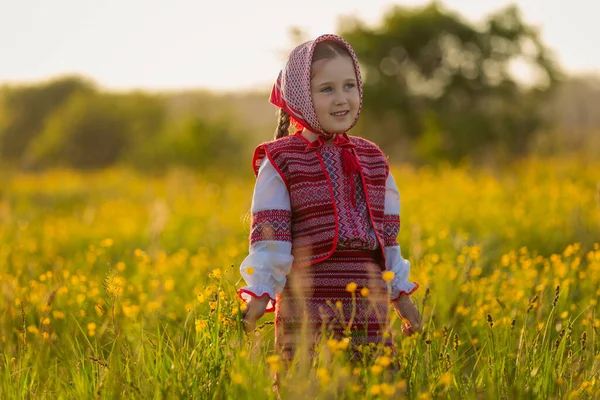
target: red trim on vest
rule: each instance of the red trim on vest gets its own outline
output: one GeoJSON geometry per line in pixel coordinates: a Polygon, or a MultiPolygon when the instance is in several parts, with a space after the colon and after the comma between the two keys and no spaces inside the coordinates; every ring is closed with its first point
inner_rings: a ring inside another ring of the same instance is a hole
{"type": "MultiPolygon", "coordinates": [[[[256,149],[253,160],[256,175],[263,157],[268,157],[286,184],[290,198],[292,214],[292,241],[293,269],[309,266],[327,259],[335,251],[339,237],[338,215],[332,183],[319,151],[307,151],[306,144],[311,142],[298,132],[292,135],[259,145],[256,149]]],[[[361,166],[360,175],[364,188],[369,217],[379,245],[383,270],[385,263],[384,219],[385,185],[389,170],[387,158],[375,144],[365,139],[349,136],[355,147],[356,156],[361,166]]]]}

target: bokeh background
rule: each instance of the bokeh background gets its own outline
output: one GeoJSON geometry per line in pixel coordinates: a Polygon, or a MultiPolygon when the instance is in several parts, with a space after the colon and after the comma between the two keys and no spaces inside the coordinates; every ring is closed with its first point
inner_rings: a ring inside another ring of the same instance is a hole
{"type": "Polygon", "coordinates": [[[292,45],[324,33],[333,32],[345,36],[356,49],[365,79],[365,107],[359,124],[353,133],[377,141],[394,162],[428,164],[464,162],[491,165],[504,164],[526,156],[574,154],[598,157],[600,114],[600,56],[594,49],[594,38],[600,36],[600,29],[592,17],[597,6],[584,0],[568,2],[532,0],[516,2],[451,0],[443,2],[336,1],[326,2],[310,1],[292,5],[274,1],[221,3],[137,1],[78,2],[63,0],[49,3],[33,1],[2,5],[0,16],[0,159],[4,168],[43,169],[51,167],[102,168],[124,163],[144,171],[162,171],[176,164],[196,169],[236,167],[235,171],[250,173],[247,161],[255,145],[271,138],[275,123],[275,109],[267,102],[270,86],[292,45]]]}
{"type": "MultiPolygon", "coordinates": [[[[284,398],[363,399],[600,398],[600,96],[599,7],[591,0],[390,1],[386,0],[285,1],[31,0],[0,2],[0,398],[7,398],[161,398],[274,398],[271,376],[282,368],[273,345],[273,314],[265,315],[254,335],[243,335],[238,288],[244,285],[239,272],[247,253],[254,176],[250,160],[255,146],[274,137],[277,110],[267,102],[272,83],[292,46],[323,33],[341,33],[356,49],[364,77],[364,109],[352,133],[376,141],[389,157],[402,200],[399,242],[420,289],[411,296],[423,316],[424,332],[410,338],[400,335],[401,318],[390,315],[390,326],[402,370],[388,381],[383,371],[393,360],[384,349],[361,348],[374,361],[352,366],[346,360],[347,341],[327,340],[315,367],[281,382],[284,398]]],[[[362,287],[353,293],[362,302],[362,287]]]]}

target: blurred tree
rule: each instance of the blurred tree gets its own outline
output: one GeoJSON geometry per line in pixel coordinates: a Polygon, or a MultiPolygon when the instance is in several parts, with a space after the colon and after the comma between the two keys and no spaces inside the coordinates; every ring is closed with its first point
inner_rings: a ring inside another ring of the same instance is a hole
{"type": "Polygon", "coordinates": [[[72,96],[66,104],[49,117],[42,134],[37,137],[28,150],[26,160],[28,164],[38,167],[55,166],[70,166],[78,168],[95,168],[108,166],[118,159],[127,141],[129,134],[130,124],[124,108],[120,107],[119,96],[94,93],[89,95],[81,93],[72,96]]]}
{"type": "Polygon", "coordinates": [[[243,164],[247,164],[247,157],[239,157],[248,146],[248,139],[243,135],[243,131],[236,129],[229,118],[216,122],[210,122],[191,114],[165,126],[164,130],[155,140],[146,142],[137,149],[136,164],[140,167],[147,169],[156,169],[161,170],[172,165],[189,167],[203,170],[212,169],[234,172],[243,164]]]}
{"type": "Polygon", "coordinates": [[[64,76],[41,84],[19,87],[5,87],[1,94],[0,103],[0,112],[2,116],[0,120],[0,158],[9,161],[20,161],[30,141],[42,132],[46,118],[62,105],[75,93],[93,93],[95,89],[93,84],[88,80],[75,76],[64,76]]]}
{"type": "Polygon", "coordinates": [[[560,71],[534,29],[524,23],[516,6],[510,6],[489,16],[482,27],[475,27],[463,21],[456,15],[442,9],[435,1],[426,7],[411,9],[395,6],[385,15],[379,27],[368,27],[357,19],[342,19],[339,33],[353,45],[365,76],[364,91],[364,115],[358,127],[364,135],[378,141],[386,149],[393,149],[404,135],[411,142],[418,158],[429,161],[443,159],[457,162],[465,157],[476,158],[484,157],[492,151],[509,156],[525,154],[533,135],[546,123],[540,112],[540,106],[560,78],[560,71]],[[511,69],[517,63],[530,69],[538,79],[522,85],[511,75],[511,69]]]}

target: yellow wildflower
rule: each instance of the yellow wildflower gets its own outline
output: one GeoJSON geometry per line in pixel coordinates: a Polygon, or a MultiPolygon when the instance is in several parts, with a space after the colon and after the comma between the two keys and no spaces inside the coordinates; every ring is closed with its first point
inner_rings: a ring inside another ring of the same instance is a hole
{"type": "Polygon", "coordinates": [[[358,285],[354,282],[349,282],[346,287],[346,291],[352,293],[356,291],[358,285]]]}
{"type": "Polygon", "coordinates": [[[195,321],[195,329],[197,333],[199,333],[203,331],[206,327],[209,321],[197,319],[195,321]]]}
{"type": "Polygon", "coordinates": [[[385,271],[384,273],[383,271],[382,277],[385,282],[390,282],[394,279],[395,275],[396,274],[392,271],[385,271]]]}
{"type": "Polygon", "coordinates": [[[367,287],[363,287],[360,292],[361,296],[366,297],[368,297],[369,293],[369,289],[367,287]]]}

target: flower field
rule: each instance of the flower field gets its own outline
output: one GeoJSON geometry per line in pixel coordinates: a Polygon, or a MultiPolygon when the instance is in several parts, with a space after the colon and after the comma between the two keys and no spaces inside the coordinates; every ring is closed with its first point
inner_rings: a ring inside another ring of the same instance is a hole
{"type": "MultiPolygon", "coordinates": [[[[253,177],[249,168],[246,177],[211,176],[175,169],[162,176],[144,176],[121,167],[96,173],[57,170],[35,174],[0,172],[0,398],[65,399],[119,398],[274,399],[273,374],[280,373],[279,392],[283,399],[474,398],[599,398],[600,390],[600,164],[573,159],[551,160],[531,159],[499,173],[466,167],[434,169],[396,165],[392,170],[402,197],[400,244],[412,266],[411,277],[421,287],[412,297],[423,315],[424,331],[412,337],[401,336],[399,317],[390,315],[390,332],[397,345],[397,355],[375,347],[359,349],[367,355],[361,362],[349,362],[348,340],[323,339],[317,359],[284,368],[273,347],[273,314],[263,317],[254,335],[244,335],[240,322],[241,304],[235,293],[242,284],[238,269],[247,252],[253,177]],[[401,368],[397,373],[389,369],[397,360],[401,368]]],[[[369,292],[347,282],[358,300],[369,292]]]]}

